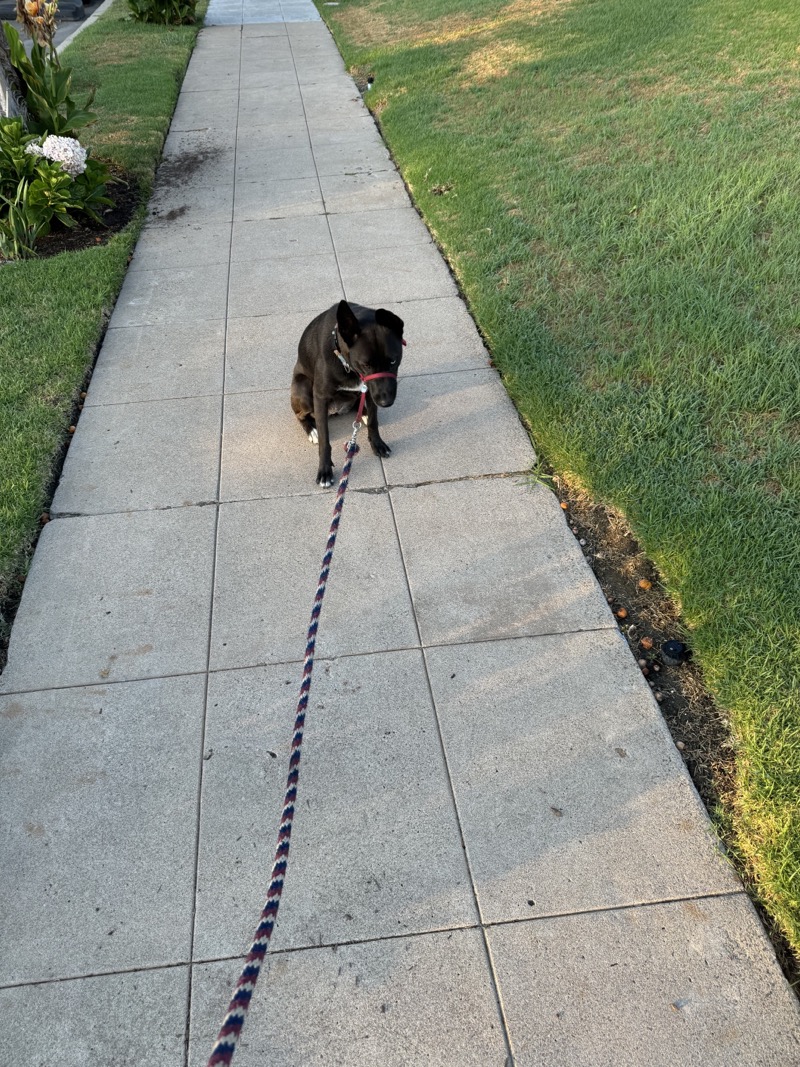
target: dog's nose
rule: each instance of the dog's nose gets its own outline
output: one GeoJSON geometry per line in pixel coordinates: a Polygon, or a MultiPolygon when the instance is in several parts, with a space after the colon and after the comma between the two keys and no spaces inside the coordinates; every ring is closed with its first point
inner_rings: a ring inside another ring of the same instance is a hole
{"type": "Polygon", "coordinates": [[[370,392],[375,404],[381,407],[390,407],[394,402],[396,395],[396,385],[394,381],[389,381],[383,380],[376,383],[370,383],[371,387],[370,392]]]}

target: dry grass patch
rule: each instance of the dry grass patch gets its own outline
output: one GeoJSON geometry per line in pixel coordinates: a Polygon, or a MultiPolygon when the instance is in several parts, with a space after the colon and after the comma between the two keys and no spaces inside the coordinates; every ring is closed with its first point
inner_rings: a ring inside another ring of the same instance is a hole
{"type": "Polygon", "coordinates": [[[628,80],[626,87],[637,100],[654,100],[690,96],[711,107],[717,107],[733,90],[740,91],[749,87],[754,91],[768,90],[773,95],[783,98],[800,87],[800,64],[797,60],[781,64],[780,69],[763,66],[758,67],[732,63],[729,73],[706,76],[702,87],[676,74],[668,74],[655,68],[643,68],[628,80]]]}
{"type": "Polygon", "coordinates": [[[337,15],[337,21],[352,39],[358,41],[360,47],[388,46],[401,43],[410,47],[442,46],[473,37],[488,36],[509,25],[522,23],[531,25],[541,20],[560,13],[575,0],[513,0],[492,18],[482,20],[463,12],[441,19],[412,21],[406,12],[399,12],[392,17],[383,13],[388,4],[350,8],[337,15]]]}
{"type": "Polygon", "coordinates": [[[470,55],[462,67],[463,83],[465,87],[482,86],[492,81],[507,76],[524,63],[532,62],[543,57],[540,49],[526,48],[514,42],[498,42],[477,50],[470,55]]]}

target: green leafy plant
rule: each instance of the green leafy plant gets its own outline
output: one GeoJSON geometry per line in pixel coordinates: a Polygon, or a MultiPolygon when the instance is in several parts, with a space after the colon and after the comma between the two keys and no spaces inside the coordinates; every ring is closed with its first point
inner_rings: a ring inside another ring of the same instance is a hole
{"type": "Polygon", "coordinates": [[[195,18],[196,0],[127,0],[133,19],[137,21],[166,25],[173,25],[194,24],[195,18]]]}
{"type": "Polygon", "coordinates": [[[37,158],[25,151],[27,145],[37,140],[33,134],[26,134],[22,121],[18,118],[0,118],[0,194],[13,195],[20,180],[26,177],[32,177],[36,170],[37,158]]]}
{"type": "Polygon", "coordinates": [[[45,163],[38,166],[36,176],[32,178],[24,177],[19,182],[13,198],[4,195],[0,196],[5,206],[5,217],[0,216],[0,253],[7,258],[24,258],[34,254],[35,241],[49,233],[53,219],[57,219],[67,227],[73,228],[78,223],[69,215],[69,209],[77,207],[72,196],[72,179],[57,164],[45,163]]]}
{"type": "Polygon", "coordinates": [[[27,54],[18,33],[14,27],[5,21],[3,28],[8,43],[11,63],[21,76],[25,89],[25,100],[29,114],[27,124],[29,131],[36,134],[49,133],[61,136],[73,136],[76,131],[94,122],[97,116],[87,109],[92,103],[93,93],[82,107],[78,106],[70,95],[72,72],[70,68],[62,68],[58,62],[57,53],[36,41],[32,42],[30,59],[27,54]]]}

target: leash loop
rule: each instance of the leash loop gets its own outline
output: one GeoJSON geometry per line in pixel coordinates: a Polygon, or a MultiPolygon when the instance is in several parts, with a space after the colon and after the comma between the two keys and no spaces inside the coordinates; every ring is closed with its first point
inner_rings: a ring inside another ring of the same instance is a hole
{"type": "Polygon", "coordinates": [[[301,684],[292,738],[288,777],[269,889],[254,938],[206,1067],[230,1067],[274,928],[284,885],[295,809],[306,711],[308,705],[314,661],[315,646],[320,614],[329,576],[331,562],[353,459],[359,450],[356,439],[362,424],[360,410],[349,441],[345,445],[346,460],[342,470],[309,626],[301,684]]]}

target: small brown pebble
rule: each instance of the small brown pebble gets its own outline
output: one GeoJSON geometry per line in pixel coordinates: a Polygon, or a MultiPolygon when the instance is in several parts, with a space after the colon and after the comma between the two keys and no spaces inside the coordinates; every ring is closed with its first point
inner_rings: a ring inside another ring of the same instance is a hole
{"type": "Polygon", "coordinates": [[[655,698],[659,703],[663,701],[664,698],[662,693],[660,691],[656,691],[654,694],[655,698]]]}
{"type": "Polygon", "coordinates": [[[71,425],[68,430],[69,433],[72,434],[74,433],[76,429],[75,425],[71,425]]]}
{"type": "Polygon", "coordinates": [[[80,397],[81,399],[85,399],[87,395],[87,393],[88,392],[84,391],[80,393],[80,397]]]}
{"type": "Polygon", "coordinates": [[[648,667],[646,666],[645,666],[641,668],[643,674],[646,678],[649,675],[650,671],[648,667]]]}
{"type": "Polygon", "coordinates": [[[40,520],[42,524],[46,524],[50,521],[50,517],[48,513],[42,513],[41,517],[40,515],[40,520]]]}
{"type": "Polygon", "coordinates": [[[569,510],[568,509],[568,505],[565,501],[561,501],[560,504],[561,508],[565,511],[569,510]]]}
{"type": "Polygon", "coordinates": [[[643,658],[639,658],[637,662],[640,667],[646,667],[647,665],[647,660],[643,658]]]}
{"type": "Polygon", "coordinates": [[[623,619],[627,618],[628,613],[626,609],[621,608],[617,610],[616,615],[618,618],[623,619]]]}
{"type": "Polygon", "coordinates": [[[680,751],[684,751],[685,747],[685,743],[681,741],[677,741],[679,742],[676,742],[676,746],[680,751]]]}
{"type": "Polygon", "coordinates": [[[652,649],[654,643],[651,637],[646,636],[641,639],[641,647],[648,651],[652,649]]]}
{"type": "Polygon", "coordinates": [[[652,582],[646,579],[641,579],[638,584],[639,588],[643,590],[648,590],[652,588],[652,582]]]}

